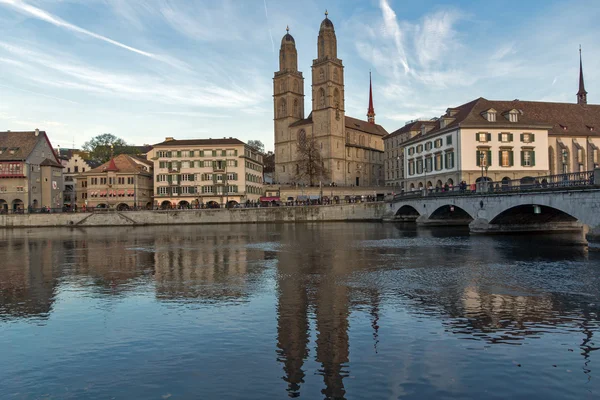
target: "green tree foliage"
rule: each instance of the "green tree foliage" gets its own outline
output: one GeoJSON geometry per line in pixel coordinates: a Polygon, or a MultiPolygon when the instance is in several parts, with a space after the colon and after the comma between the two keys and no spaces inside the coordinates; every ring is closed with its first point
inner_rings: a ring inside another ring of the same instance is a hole
{"type": "Polygon", "coordinates": [[[248,140],[247,144],[248,146],[253,148],[257,151],[264,154],[265,150],[265,147],[263,143],[259,140],[248,140]]]}
{"type": "Polygon", "coordinates": [[[135,155],[140,153],[135,146],[128,145],[124,140],[109,133],[105,133],[94,137],[83,145],[83,149],[89,154],[88,158],[99,162],[104,163],[110,160],[111,156],[116,156],[120,154],[124,154],[135,155]]]}

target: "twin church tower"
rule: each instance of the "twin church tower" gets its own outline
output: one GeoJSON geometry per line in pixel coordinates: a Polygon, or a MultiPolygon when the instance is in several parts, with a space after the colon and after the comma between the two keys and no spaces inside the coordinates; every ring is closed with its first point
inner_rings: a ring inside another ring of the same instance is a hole
{"type": "Polygon", "coordinates": [[[322,158],[327,175],[317,178],[325,184],[367,186],[383,184],[383,136],[387,134],[384,128],[376,124],[371,87],[369,92],[368,121],[347,117],[345,111],[344,65],[337,55],[337,40],[334,27],[326,12],[325,17],[320,26],[317,45],[317,58],[313,60],[312,71],[312,108],[309,116],[305,118],[304,97],[304,76],[298,69],[298,57],[294,39],[289,33],[289,27],[281,42],[279,61],[279,70],[274,75],[274,110],[275,180],[280,184],[307,183],[298,179],[299,170],[297,149],[298,139],[301,135],[314,136],[322,158]]]}

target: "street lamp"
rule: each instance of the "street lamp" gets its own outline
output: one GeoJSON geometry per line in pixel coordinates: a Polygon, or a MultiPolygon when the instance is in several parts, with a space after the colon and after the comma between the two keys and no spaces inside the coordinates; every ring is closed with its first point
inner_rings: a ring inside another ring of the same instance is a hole
{"type": "Polygon", "coordinates": [[[485,156],[483,151],[480,151],[480,157],[481,175],[480,190],[483,191],[484,173],[485,156]]]}
{"type": "Polygon", "coordinates": [[[425,194],[426,196],[428,192],[427,179],[427,174],[428,170],[427,163],[427,158],[424,158],[424,182],[425,194]]]}

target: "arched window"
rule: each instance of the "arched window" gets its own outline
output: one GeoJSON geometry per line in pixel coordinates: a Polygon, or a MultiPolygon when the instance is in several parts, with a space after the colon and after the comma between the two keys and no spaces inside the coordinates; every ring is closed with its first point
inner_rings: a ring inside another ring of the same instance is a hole
{"type": "Polygon", "coordinates": [[[340,161],[337,161],[337,170],[340,170],[340,161]]]}
{"type": "Polygon", "coordinates": [[[282,80],[280,83],[280,92],[282,92],[282,94],[285,90],[285,81],[282,80]]]}
{"type": "Polygon", "coordinates": [[[320,107],[324,107],[325,105],[325,91],[322,87],[319,91],[319,105],[320,107]]]}
{"type": "Polygon", "coordinates": [[[338,70],[339,69],[335,68],[333,74],[333,80],[337,82],[338,80],[338,70]]]}
{"type": "Polygon", "coordinates": [[[302,142],[306,141],[306,133],[304,129],[303,129],[298,132],[298,139],[301,143],[302,142]]]}
{"type": "Polygon", "coordinates": [[[295,98],[293,105],[293,115],[294,117],[298,117],[300,115],[299,108],[298,100],[296,99],[295,98]]]}
{"type": "Polygon", "coordinates": [[[324,70],[322,67],[319,71],[319,78],[321,81],[324,80],[324,70]]]}
{"type": "Polygon", "coordinates": [[[282,99],[279,100],[279,104],[278,109],[280,119],[281,118],[285,117],[287,113],[286,100],[282,98],[282,99]]]}
{"type": "Polygon", "coordinates": [[[336,88],[334,91],[334,107],[338,108],[340,105],[340,94],[338,89],[336,88]]]}

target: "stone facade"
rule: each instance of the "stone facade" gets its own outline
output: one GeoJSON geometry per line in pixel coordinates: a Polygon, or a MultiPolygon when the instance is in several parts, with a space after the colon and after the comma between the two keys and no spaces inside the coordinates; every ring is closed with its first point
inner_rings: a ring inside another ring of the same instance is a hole
{"type": "Polygon", "coordinates": [[[263,160],[261,154],[241,141],[233,138],[215,139],[177,140],[168,137],[164,142],[154,145],[147,155],[154,163],[154,206],[163,208],[208,206],[215,208],[227,205],[231,206],[248,201],[258,201],[263,193],[263,160]]]}
{"type": "Polygon", "coordinates": [[[345,116],[344,66],[341,59],[337,58],[337,40],[332,22],[326,17],[321,24],[318,40],[318,54],[312,65],[312,88],[311,113],[305,119],[304,106],[304,79],[302,73],[297,68],[297,53],[294,39],[288,32],[282,39],[280,51],[280,69],[274,74],[274,125],[275,159],[275,181],[282,184],[297,183],[307,183],[299,178],[298,154],[297,150],[299,138],[303,136],[314,137],[320,151],[326,173],[316,179],[326,184],[366,186],[383,185],[383,136],[387,134],[382,126],[375,124],[374,111],[369,113],[369,122],[345,116]]]}
{"type": "Polygon", "coordinates": [[[88,209],[97,208],[125,210],[135,208],[152,208],[152,192],[153,186],[152,163],[137,157],[122,154],[115,157],[98,167],[82,173],[76,176],[77,190],[80,195],[76,203],[80,209],[88,209]]]}
{"type": "MultiPolygon", "coordinates": [[[[77,178],[79,174],[91,170],[99,164],[85,159],[82,152],[75,150],[66,150],[61,149],[61,159],[63,167],[63,173],[64,187],[63,191],[64,205],[69,208],[78,203],[78,197],[81,197],[82,193],[78,193],[77,178]]],[[[83,202],[79,201],[79,205],[83,202]]]]}
{"type": "Polygon", "coordinates": [[[0,132],[0,212],[17,211],[26,211],[30,209],[39,209],[43,207],[58,209],[62,209],[63,205],[62,189],[63,185],[62,167],[49,141],[46,132],[37,130],[29,132],[0,132]]]}

